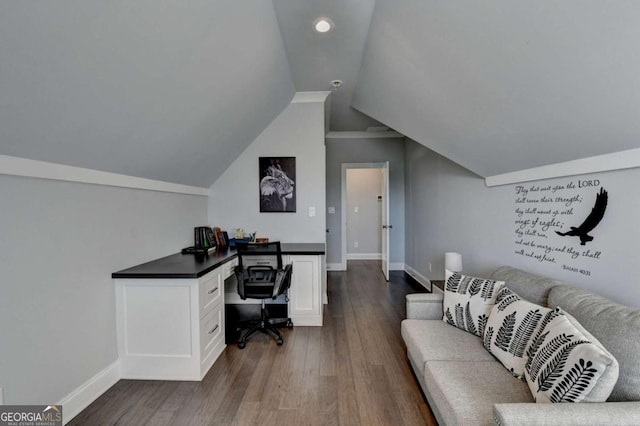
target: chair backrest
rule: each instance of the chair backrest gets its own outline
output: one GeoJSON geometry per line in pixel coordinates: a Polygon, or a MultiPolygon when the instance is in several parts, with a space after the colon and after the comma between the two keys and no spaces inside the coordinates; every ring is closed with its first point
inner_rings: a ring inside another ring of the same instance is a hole
{"type": "Polygon", "coordinates": [[[251,298],[275,298],[286,291],[290,285],[292,269],[292,265],[283,266],[280,241],[264,243],[236,243],[238,258],[238,265],[235,270],[236,277],[238,282],[238,293],[242,299],[251,298]]]}
{"type": "Polygon", "coordinates": [[[276,269],[282,269],[283,264],[281,250],[281,245],[279,241],[273,241],[275,242],[258,243],[236,242],[236,247],[239,265],[244,269],[249,266],[254,265],[269,265],[276,269]]]}

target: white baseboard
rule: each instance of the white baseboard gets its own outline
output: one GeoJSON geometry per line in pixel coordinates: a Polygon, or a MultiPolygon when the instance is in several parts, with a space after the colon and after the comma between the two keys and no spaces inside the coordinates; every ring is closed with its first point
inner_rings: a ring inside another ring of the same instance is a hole
{"type": "Polygon", "coordinates": [[[70,421],[116,383],[121,378],[119,361],[116,361],[91,378],[57,403],[59,405],[63,405],[63,423],[65,424],[70,421]]]}
{"type": "MultiPolygon", "coordinates": [[[[419,283],[426,289],[430,291],[431,291],[432,287],[431,284],[431,280],[410,266],[405,264],[404,271],[413,278],[419,283]]],[[[432,288],[436,288],[438,287],[434,287],[432,288]]]]}
{"type": "Polygon", "coordinates": [[[327,263],[326,266],[327,270],[330,271],[346,271],[346,264],[338,263],[327,263]]]}
{"type": "Polygon", "coordinates": [[[382,256],[381,253],[347,253],[347,260],[381,260],[382,256]]]}

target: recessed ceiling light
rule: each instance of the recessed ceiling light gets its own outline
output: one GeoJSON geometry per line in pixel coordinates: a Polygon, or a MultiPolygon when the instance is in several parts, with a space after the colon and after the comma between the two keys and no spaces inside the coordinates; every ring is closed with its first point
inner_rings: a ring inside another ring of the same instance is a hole
{"type": "Polygon", "coordinates": [[[314,23],[314,28],[317,32],[321,33],[325,33],[331,31],[334,26],[333,22],[330,19],[326,18],[318,18],[314,23]]]}

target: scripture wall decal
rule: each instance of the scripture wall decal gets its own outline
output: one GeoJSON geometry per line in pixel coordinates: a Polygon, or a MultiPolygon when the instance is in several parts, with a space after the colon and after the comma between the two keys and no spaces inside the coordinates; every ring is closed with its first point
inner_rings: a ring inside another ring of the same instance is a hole
{"type": "Polygon", "coordinates": [[[515,186],[515,254],[519,255],[537,262],[554,265],[563,270],[588,276],[592,275],[588,265],[600,260],[604,254],[597,247],[598,225],[602,223],[608,204],[608,193],[597,179],[588,180],[574,179],[564,183],[552,184],[524,184],[515,186]]]}
{"type": "Polygon", "coordinates": [[[575,236],[579,237],[582,245],[586,245],[586,243],[594,240],[593,236],[588,235],[600,222],[604,216],[608,200],[608,193],[602,187],[599,193],[597,194],[595,204],[591,212],[581,225],[578,227],[571,227],[571,230],[563,233],[556,231],[557,234],[561,236],[575,236]]]}

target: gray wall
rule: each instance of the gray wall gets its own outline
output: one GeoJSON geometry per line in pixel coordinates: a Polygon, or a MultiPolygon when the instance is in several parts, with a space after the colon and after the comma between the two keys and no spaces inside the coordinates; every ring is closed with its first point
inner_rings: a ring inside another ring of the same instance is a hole
{"type": "Polygon", "coordinates": [[[395,263],[404,263],[405,256],[404,249],[404,240],[405,236],[404,225],[405,196],[404,181],[404,147],[402,139],[326,139],[327,195],[327,206],[335,207],[336,214],[327,214],[327,227],[330,231],[327,235],[327,264],[341,263],[341,223],[340,219],[341,205],[341,163],[368,163],[389,161],[390,211],[390,222],[394,228],[389,232],[390,244],[390,262],[395,263]]]}
{"type": "Polygon", "coordinates": [[[358,168],[354,169],[347,169],[346,195],[347,201],[347,254],[373,254],[380,255],[382,246],[381,239],[382,201],[377,199],[382,192],[382,174],[381,169],[371,168],[358,168]],[[354,247],[357,241],[359,247],[354,247]]]}
{"type": "Polygon", "coordinates": [[[257,232],[258,236],[289,242],[325,243],[325,179],[324,112],[325,106],[323,102],[292,102],[229,167],[210,188],[209,207],[209,223],[231,232],[240,227],[249,232],[257,232]],[[259,213],[259,157],[276,157],[279,156],[296,156],[296,213],[259,213]],[[315,217],[309,217],[309,207],[315,207],[315,217]]]}
{"type": "Polygon", "coordinates": [[[2,288],[0,303],[0,386],[4,387],[4,404],[49,404],[57,402],[98,373],[117,360],[114,291],[112,272],[176,252],[191,242],[193,225],[206,224],[206,197],[202,197],[0,175],[0,197],[2,204],[0,211],[0,265],[2,288]]]}
{"type": "MultiPolygon", "coordinates": [[[[564,185],[568,182],[595,180],[609,192],[609,203],[603,220],[592,233],[596,238],[586,246],[581,246],[576,237],[559,237],[553,232],[547,233],[550,244],[584,253],[587,249],[602,252],[597,260],[582,255],[574,260],[564,253],[551,253],[557,260],[556,264],[516,254],[519,249],[515,232],[517,216],[516,185],[487,188],[483,179],[415,142],[406,140],[406,264],[430,279],[444,279],[444,252],[457,251],[463,255],[463,272],[485,276],[501,265],[510,265],[532,272],[562,280],[569,284],[585,288],[622,303],[640,307],[640,282],[637,278],[637,250],[640,232],[637,220],[640,215],[640,197],[637,192],[637,183],[640,179],[640,169],[633,169],[532,182],[520,185],[543,187],[550,185],[564,185]],[[574,266],[579,270],[590,272],[588,276],[580,272],[563,269],[561,265],[574,266]],[[432,263],[432,272],[428,271],[428,263],[432,263]]],[[[595,188],[584,188],[580,194],[584,201],[574,205],[576,212],[570,219],[561,218],[565,226],[558,228],[566,230],[569,225],[578,226],[591,210],[595,188]]]]}

